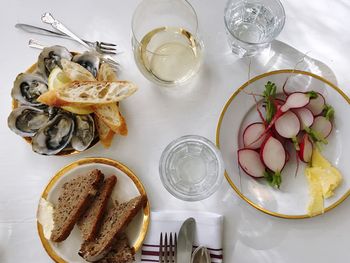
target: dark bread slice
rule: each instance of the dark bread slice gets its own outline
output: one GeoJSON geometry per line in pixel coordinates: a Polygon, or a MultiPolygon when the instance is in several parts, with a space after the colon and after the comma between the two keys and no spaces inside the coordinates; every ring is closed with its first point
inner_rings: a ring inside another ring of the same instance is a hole
{"type": "Polygon", "coordinates": [[[96,262],[101,263],[130,263],[134,262],[135,258],[134,257],[135,251],[131,248],[130,247],[129,242],[125,233],[121,233],[118,237],[115,244],[104,258],[96,262]]]}
{"type": "Polygon", "coordinates": [[[92,262],[97,261],[105,257],[111,249],[115,243],[118,237],[138,212],[143,206],[147,200],[146,196],[142,195],[132,199],[115,207],[110,208],[107,213],[102,222],[100,230],[95,240],[91,241],[85,241],[82,245],[78,255],[82,256],[86,260],[92,262]]]}
{"type": "Polygon", "coordinates": [[[53,216],[54,222],[54,228],[51,235],[50,239],[55,242],[60,242],[66,239],[69,235],[73,228],[75,224],[91,203],[97,193],[98,189],[103,181],[104,177],[100,170],[95,169],[88,174],[79,176],[65,183],[62,187],[58,200],[58,202],[54,210],[53,216]]]}
{"type": "Polygon", "coordinates": [[[93,202],[90,206],[85,212],[84,214],[79,220],[77,224],[81,232],[83,240],[87,241],[91,240],[95,237],[100,225],[102,217],[104,213],[108,203],[110,196],[115,185],[117,181],[116,176],[111,176],[104,180],[102,185],[93,202]]]}

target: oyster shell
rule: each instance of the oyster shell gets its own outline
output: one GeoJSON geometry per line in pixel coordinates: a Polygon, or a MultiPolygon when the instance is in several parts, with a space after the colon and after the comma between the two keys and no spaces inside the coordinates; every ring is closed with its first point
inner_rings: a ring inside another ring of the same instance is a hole
{"type": "Polygon", "coordinates": [[[66,147],[71,141],[73,134],[75,124],[73,119],[71,115],[63,113],[59,113],[50,121],[46,125],[39,129],[35,135],[32,139],[32,148],[34,152],[45,155],[52,155],[56,154],[66,147]]]}
{"type": "Polygon", "coordinates": [[[71,142],[72,147],[76,150],[81,151],[87,149],[93,140],[95,136],[95,128],[94,119],[90,116],[92,115],[76,115],[75,118],[75,127],[73,135],[71,142]]]}
{"type": "Polygon", "coordinates": [[[40,54],[38,60],[38,67],[39,71],[44,75],[42,76],[48,77],[51,71],[57,66],[61,67],[60,61],[62,57],[68,60],[71,60],[72,56],[72,54],[64,47],[57,45],[53,46],[44,48],[42,52],[40,54]]]}
{"type": "Polygon", "coordinates": [[[23,137],[31,137],[35,135],[35,133],[49,121],[49,114],[41,109],[28,106],[22,106],[17,108],[12,111],[8,118],[8,127],[14,132],[19,135],[23,137]]]}
{"type": "Polygon", "coordinates": [[[84,67],[85,68],[86,68],[96,79],[100,64],[100,58],[92,52],[88,52],[88,51],[81,54],[75,55],[72,60],[72,61],[77,63],[84,67]]]}
{"type": "Polygon", "coordinates": [[[12,98],[18,101],[23,104],[34,106],[38,106],[42,104],[36,100],[40,95],[48,91],[48,86],[46,81],[40,76],[36,74],[24,73],[20,73],[16,78],[11,93],[12,98]]]}

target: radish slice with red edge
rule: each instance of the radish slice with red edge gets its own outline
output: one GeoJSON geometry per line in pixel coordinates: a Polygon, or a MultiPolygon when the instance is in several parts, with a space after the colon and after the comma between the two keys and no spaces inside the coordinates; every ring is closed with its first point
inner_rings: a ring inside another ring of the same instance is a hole
{"type": "Polygon", "coordinates": [[[265,126],[264,124],[260,122],[255,122],[257,123],[253,123],[246,127],[243,134],[243,142],[245,147],[248,148],[253,149],[259,149],[264,140],[265,136],[262,136],[259,140],[258,138],[263,134],[265,130],[265,126]]]}
{"type": "Polygon", "coordinates": [[[323,110],[325,105],[325,99],[322,94],[318,93],[316,93],[317,95],[317,97],[312,99],[310,99],[310,103],[306,106],[312,113],[315,117],[316,116],[322,113],[323,110]]]}
{"type": "Polygon", "coordinates": [[[314,116],[312,112],[307,108],[300,108],[298,109],[294,109],[293,111],[298,117],[300,121],[302,130],[303,130],[308,127],[309,127],[313,124],[314,120],[314,116]]]}
{"type": "Polygon", "coordinates": [[[306,93],[300,92],[293,92],[295,93],[291,93],[287,98],[284,104],[282,105],[281,110],[283,112],[285,112],[289,110],[289,109],[293,109],[300,108],[304,107],[309,104],[310,100],[310,96],[306,93]]]}
{"type": "Polygon", "coordinates": [[[299,158],[304,162],[307,163],[309,163],[311,160],[313,148],[313,145],[308,135],[306,134],[304,134],[303,138],[300,144],[299,158]]]}
{"type": "Polygon", "coordinates": [[[251,149],[248,149],[245,148],[238,150],[238,162],[241,168],[249,175],[255,178],[257,178],[264,177],[265,167],[260,158],[260,154],[255,151],[251,149]]]}
{"type": "Polygon", "coordinates": [[[295,138],[299,132],[300,130],[300,123],[299,119],[296,114],[291,111],[288,111],[281,116],[281,117],[276,120],[275,125],[275,129],[279,135],[285,138],[295,138]]]}
{"type": "Polygon", "coordinates": [[[275,138],[271,136],[269,136],[265,141],[262,146],[260,153],[261,158],[266,167],[268,168],[272,171],[276,173],[280,173],[280,172],[283,168],[286,162],[286,152],[281,142],[275,138]]]}
{"type": "Polygon", "coordinates": [[[333,127],[331,122],[326,118],[323,116],[320,116],[316,117],[311,127],[310,128],[315,131],[323,138],[327,138],[331,132],[333,127]]]}

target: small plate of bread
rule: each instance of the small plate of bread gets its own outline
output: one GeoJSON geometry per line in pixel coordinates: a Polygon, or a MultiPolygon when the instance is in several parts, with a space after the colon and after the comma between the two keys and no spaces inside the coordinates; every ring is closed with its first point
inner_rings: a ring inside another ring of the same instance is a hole
{"type": "Polygon", "coordinates": [[[149,222],[150,208],[146,193],[142,184],[135,174],[124,165],[114,160],[103,158],[86,158],[77,161],[63,168],[50,180],[41,197],[38,208],[37,217],[38,232],[42,243],[49,256],[56,262],[97,262],[101,263],[108,262],[134,262],[134,254],[141,246],[146,234],[149,222]]]}

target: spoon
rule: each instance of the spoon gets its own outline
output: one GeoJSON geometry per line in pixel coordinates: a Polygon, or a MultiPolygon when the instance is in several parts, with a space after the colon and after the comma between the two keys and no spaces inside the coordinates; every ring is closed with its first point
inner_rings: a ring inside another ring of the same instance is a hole
{"type": "Polygon", "coordinates": [[[202,246],[199,246],[199,247],[195,249],[192,256],[191,263],[210,263],[211,261],[210,255],[206,247],[202,246]]]}

